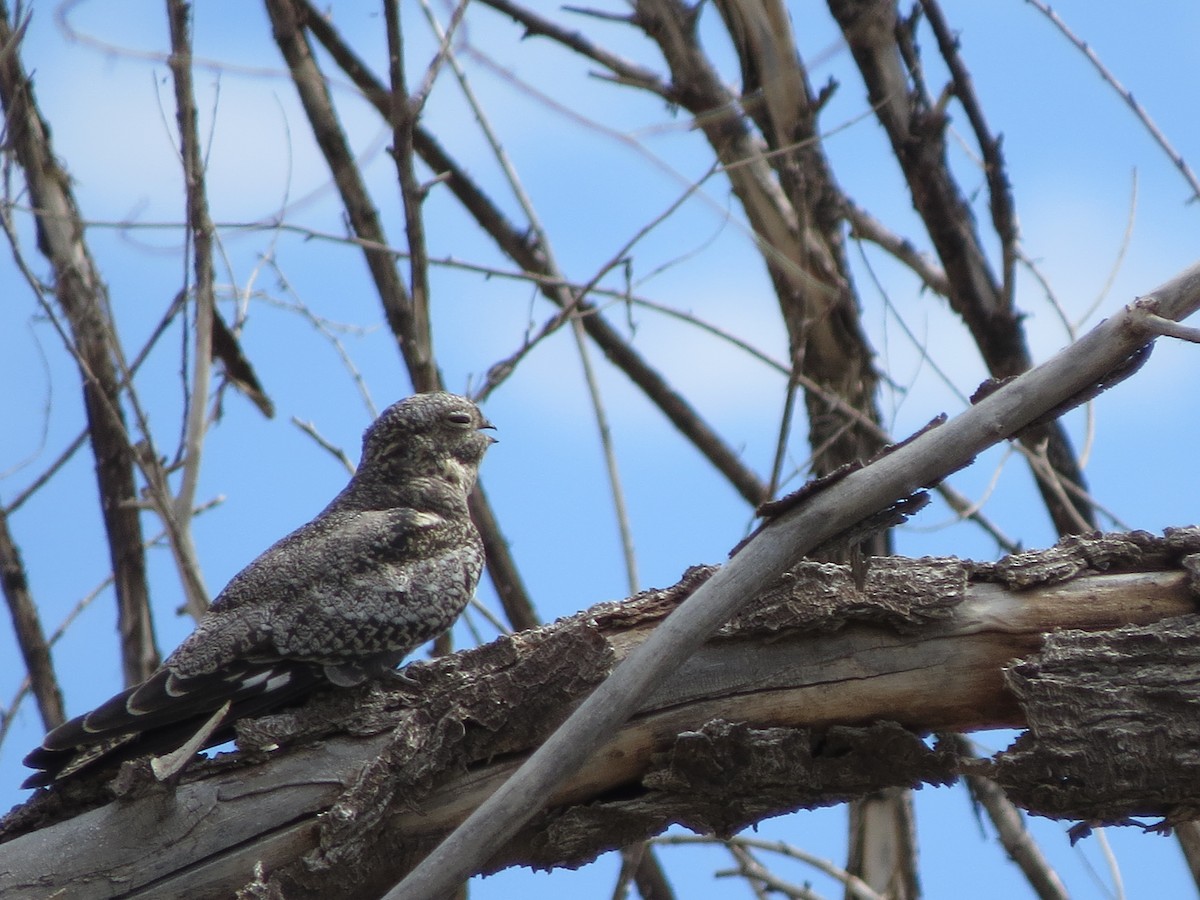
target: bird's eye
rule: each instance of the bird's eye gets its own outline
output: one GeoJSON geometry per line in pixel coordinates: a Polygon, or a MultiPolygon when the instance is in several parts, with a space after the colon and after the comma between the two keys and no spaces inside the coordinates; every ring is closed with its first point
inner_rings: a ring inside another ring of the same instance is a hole
{"type": "Polygon", "coordinates": [[[452,413],[448,415],[447,420],[453,424],[461,426],[467,426],[471,424],[471,418],[469,413],[452,413]]]}

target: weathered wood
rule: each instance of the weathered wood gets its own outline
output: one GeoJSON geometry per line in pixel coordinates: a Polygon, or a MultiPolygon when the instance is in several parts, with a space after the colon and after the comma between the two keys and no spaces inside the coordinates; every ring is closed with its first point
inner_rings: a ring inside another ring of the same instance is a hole
{"type": "MultiPolygon", "coordinates": [[[[1038,653],[1054,629],[1072,629],[1104,648],[1120,626],[1152,626],[1196,610],[1189,566],[1200,546],[1200,530],[1188,528],[1161,539],[1141,534],[1066,541],[1048,551],[983,565],[946,560],[876,560],[860,589],[844,567],[801,563],[644,700],[642,710],[551,799],[550,809],[527,826],[490,865],[579,863],[612,846],[657,832],[674,820],[710,828],[729,828],[798,807],[838,802],[872,789],[951,777],[956,768],[914,736],[936,730],[1025,725],[1026,714],[1004,677],[1007,666],[1038,653]],[[710,792],[686,786],[705,765],[698,747],[726,766],[735,749],[746,764],[736,773],[745,804],[716,808],[710,792]],[[807,759],[788,762],[825,773],[815,794],[811,779],[787,789],[780,747],[806,747],[807,759]],[[864,734],[908,751],[911,766],[872,766],[864,734]],[[854,771],[839,780],[828,774],[848,747],[856,747],[854,771]]],[[[255,864],[262,864],[256,897],[282,887],[291,896],[369,896],[388,886],[504,781],[553,727],[712,570],[695,569],[673,588],[597,607],[543,628],[408,670],[420,689],[376,685],[320,695],[301,708],[253,721],[243,730],[243,753],[196,766],[175,790],[158,787],[131,763],[114,787],[94,781],[39,795],[5,819],[0,836],[0,892],[6,897],[39,897],[69,884],[72,897],[228,897],[255,880],[255,864]],[[359,872],[361,882],[346,883],[346,871],[359,872]]],[[[1130,677],[1116,651],[1104,655],[1114,683],[1130,677]]],[[[1159,667],[1164,691],[1175,674],[1186,685],[1190,674],[1159,667]]],[[[1035,732],[1016,747],[1038,746],[1035,732]]]]}

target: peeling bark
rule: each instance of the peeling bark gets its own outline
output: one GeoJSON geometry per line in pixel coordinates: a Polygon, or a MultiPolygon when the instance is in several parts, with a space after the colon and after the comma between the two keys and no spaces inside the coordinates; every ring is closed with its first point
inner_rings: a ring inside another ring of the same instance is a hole
{"type": "Polygon", "coordinates": [[[1143,626],[1132,626],[1099,633],[1070,630],[1048,635],[1042,650],[1007,669],[1006,681],[1026,712],[1029,730],[996,760],[994,776],[1014,801],[1032,812],[1057,818],[1081,819],[1090,825],[1127,823],[1134,815],[1161,818],[1168,824],[1200,818],[1200,716],[1200,684],[1194,674],[1200,664],[1200,615],[1185,615],[1143,626]]]}

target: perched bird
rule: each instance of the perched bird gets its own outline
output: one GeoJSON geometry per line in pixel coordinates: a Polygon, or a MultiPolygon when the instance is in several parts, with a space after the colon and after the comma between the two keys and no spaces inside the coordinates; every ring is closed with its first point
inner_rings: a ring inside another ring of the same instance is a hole
{"type": "Polygon", "coordinates": [[[174,750],[153,762],[160,778],[178,771],[201,749],[230,740],[234,720],[282,706],[321,685],[352,686],[392,670],[410,651],[447,629],[467,604],[478,582],[484,559],[481,540],[470,518],[467,504],[482,458],[494,439],[480,430],[494,428],[470,400],[450,393],[432,392],[412,396],[388,408],[364,433],[361,464],[347,486],[316,518],[272,546],[229,582],[194,630],[147,681],[123,691],[91,712],[56,727],[24,761],[37,771],[22,786],[44,786],[99,763],[174,750]]]}

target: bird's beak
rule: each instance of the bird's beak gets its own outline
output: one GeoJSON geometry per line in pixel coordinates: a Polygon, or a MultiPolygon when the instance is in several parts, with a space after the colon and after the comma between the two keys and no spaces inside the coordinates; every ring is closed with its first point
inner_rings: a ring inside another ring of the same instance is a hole
{"type": "MultiPolygon", "coordinates": [[[[495,430],[496,427],[485,418],[477,430],[495,430]]],[[[486,436],[491,444],[498,443],[498,439],[490,435],[486,436]]]]}

